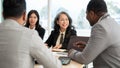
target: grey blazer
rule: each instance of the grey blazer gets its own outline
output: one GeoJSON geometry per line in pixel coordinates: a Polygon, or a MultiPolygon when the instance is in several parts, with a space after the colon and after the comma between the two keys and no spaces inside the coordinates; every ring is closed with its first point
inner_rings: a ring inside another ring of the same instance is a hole
{"type": "Polygon", "coordinates": [[[44,44],[42,40],[39,36],[37,32],[38,31],[32,30],[31,30],[22,26],[16,22],[17,21],[10,19],[5,20],[4,22],[0,24],[0,68],[34,68],[34,62],[35,58],[38,62],[38,63],[44,66],[44,68],[60,68],[62,67],[61,63],[52,53],[44,44]]]}
{"type": "Polygon", "coordinates": [[[72,51],[69,56],[73,59],[79,62],[80,63],[87,64],[93,61],[94,68],[120,68],[120,29],[119,31],[120,27],[120,24],[119,24],[112,18],[107,14],[105,14],[105,15],[101,17],[97,23],[92,27],[91,35],[90,37],[87,45],[83,51],[84,52],[78,52],[75,50],[72,51]]]}

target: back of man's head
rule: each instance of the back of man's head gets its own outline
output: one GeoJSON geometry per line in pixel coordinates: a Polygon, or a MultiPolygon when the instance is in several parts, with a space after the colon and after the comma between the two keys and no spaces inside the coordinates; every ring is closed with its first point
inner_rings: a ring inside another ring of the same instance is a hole
{"type": "Polygon", "coordinates": [[[104,0],[90,0],[90,1],[87,6],[87,11],[90,12],[88,11],[93,11],[97,14],[104,12],[107,12],[108,11],[107,8],[106,4],[104,0]]]}
{"type": "Polygon", "coordinates": [[[25,0],[3,0],[3,14],[4,18],[13,17],[17,18],[21,17],[21,16],[25,11],[26,13],[26,4],[25,0]]]}

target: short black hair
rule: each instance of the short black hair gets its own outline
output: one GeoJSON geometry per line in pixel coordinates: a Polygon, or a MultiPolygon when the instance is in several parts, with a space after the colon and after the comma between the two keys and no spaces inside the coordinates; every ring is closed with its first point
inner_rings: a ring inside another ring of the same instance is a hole
{"type": "Polygon", "coordinates": [[[102,12],[108,12],[107,7],[107,6],[104,0],[90,0],[87,6],[87,12],[92,11],[93,11],[97,14],[101,13],[102,12]]]}
{"type": "Polygon", "coordinates": [[[23,14],[21,13],[26,12],[26,1],[24,0],[3,0],[3,8],[4,18],[10,17],[14,17],[18,18],[23,14]]]}

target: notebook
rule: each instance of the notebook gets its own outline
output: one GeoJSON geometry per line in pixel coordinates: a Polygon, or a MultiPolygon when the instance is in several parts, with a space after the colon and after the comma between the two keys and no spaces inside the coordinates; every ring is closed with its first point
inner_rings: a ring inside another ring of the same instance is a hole
{"type": "Polygon", "coordinates": [[[77,47],[73,46],[75,42],[82,41],[86,42],[87,44],[89,37],[85,36],[71,36],[70,40],[69,41],[67,49],[68,49],[68,50],[72,48],[73,49],[75,49],[79,51],[81,50],[77,47]]]}

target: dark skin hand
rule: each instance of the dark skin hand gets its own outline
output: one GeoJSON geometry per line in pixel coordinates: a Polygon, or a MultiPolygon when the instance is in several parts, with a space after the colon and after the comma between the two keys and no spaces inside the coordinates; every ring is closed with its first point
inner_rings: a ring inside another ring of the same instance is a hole
{"type": "Polygon", "coordinates": [[[74,43],[73,42],[73,46],[81,49],[79,50],[82,51],[83,51],[84,47],[85,49],[86,43],[87,42],[82,41],[78,41],[74,43]]]}

